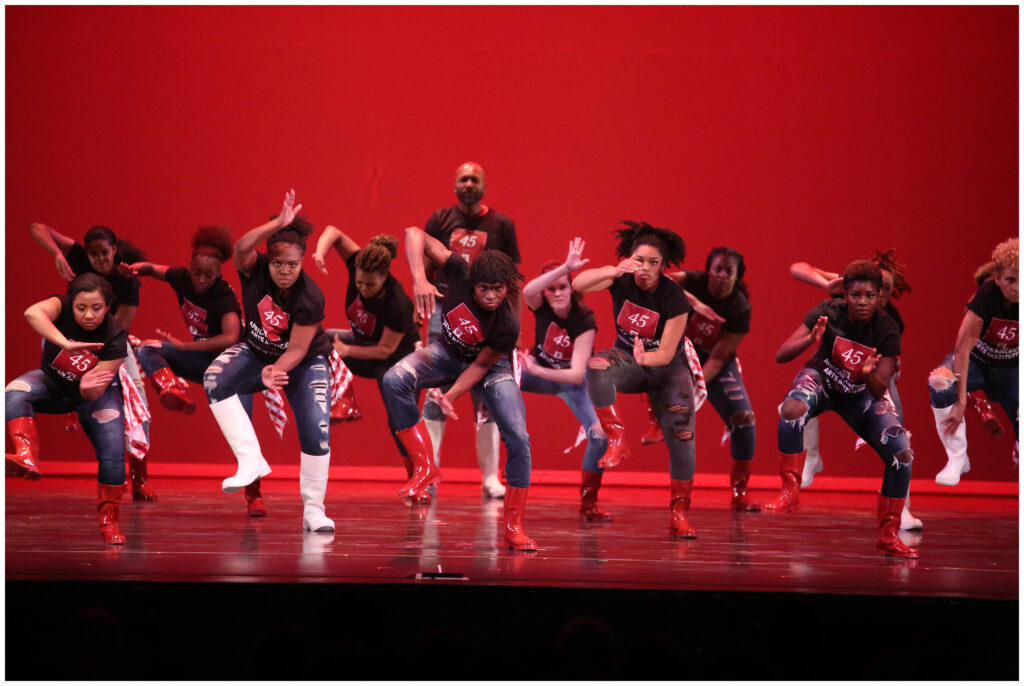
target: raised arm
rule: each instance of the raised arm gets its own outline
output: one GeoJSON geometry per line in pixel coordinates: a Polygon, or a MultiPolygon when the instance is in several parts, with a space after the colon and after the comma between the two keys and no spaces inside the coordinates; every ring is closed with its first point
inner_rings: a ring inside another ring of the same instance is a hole
{"type": "Polygon", "coordinates": [[[418,227],[412,226],[405,229],[405,250],[414,282],[414,302],[419,316],[428,318],[432,315],[436,305],[435,297],[442,296],[436,287],[427,280],[425,272],[424,255],[439,265],[444,265],[452,254],[441,242],[426,233],[418,227]]]}
{"type": "Polygon", "coordinates": [[[313,261],[323,274],[328,274],[325,264],[326,254],[333,247],[345,262],[353,253],[359,251],[360,247],[355,241],[333,225],[328,225],[319,237],[313,257],[313,261]]]}
{"type": "Polygon", "coordinates": [[[149,262],[139,262],[128,264],[122,262],[117,264],[117,269],[120,274],[125,277],[140,276],[148,276],[162,281],[166,281],[166,272],[170,267],[166,265],[162,265],[149,262]]]}
{"type": "Polygon", "coordinates": [[[535,310],[543,304],[543,290],[565,276],[571,277],[572,272],[577,270],[589,262],[589,259],[582,259],[582,253],[585,247],[585,243],[581,238],[577,237],[570,241],[567,257],[563,265],[540,275],[526,284],[522,291],[523,300],[531,310],[535,310]]]}
{"type": "MultiPolygon", "coordinates": [[[[221,333],[213,337],[197,341],[187,341],[179,339],[162,329],[157,329],[158,336],[179,350],[186,351],[211,352],[220,352],[237,343],[240,338],[241,330],[240,318],[237,312],[228,312],[221,316],[221,333]]],[[[143,344],[158,343],[160,341],[147,341],[143,344]]]]}
{"type": "Polygon", "coordinates": [[[290,224],[303,205],[295,205],[295,192],[293,188],[286,193],[281,211],[277,217],[262,225],[250,230],[235,242],[233,260],[238,271],[248,277],[252,270],[257,259],[256,248],[277,231],[290,224]]]}
{"type": "Polygon", "coordinates": [[[61,300],[57,297],[51,297],[31,305],[24,313],[25,318],[33,330],[48,341],[70,352],[77,352],[85,350],[97,350],[103,347],[103,342],[90,343],[69,341],[53,323],[60,316],[62,309],[61,300]]]}
{"type": "Polygon", "coordinates": [[[793,360],[813,344],[819,343],[826,329],[828,318],[824,316],[819,316],[813,329],[809,329],[802,323],[780,347],[776,355],[777,363],[785,363],[793,360]]]}
{"type": "Polygon", "coordinates": [[[59,232],[44,224],[35,222],[30,224],[29,229],[31,235],[41,246],[54,257],[57,270],[61,277],[69,281],[76,276],[66,260],[66,256],[76,241],[73,239],[59,232]]]}
{"type": "Polygon", "coordinates": [[[636,272],[640,265],[631,257],[627,257],[616,265],[609,265],[602,267],[585,270],[578,275],[572,282],[573,289],[581,293],[603,290],[610,287],[615,278],[623,274],[636,272]]]}
{"type": "Polygon", "coordinates": [[[790,273],[793,278],[797,280],[823,289],[834,295],[839,295],[842,291],[842,278],[840,274],[820,269],[806,262],[796,262],[791,265],[790,269],[790,273]]]}

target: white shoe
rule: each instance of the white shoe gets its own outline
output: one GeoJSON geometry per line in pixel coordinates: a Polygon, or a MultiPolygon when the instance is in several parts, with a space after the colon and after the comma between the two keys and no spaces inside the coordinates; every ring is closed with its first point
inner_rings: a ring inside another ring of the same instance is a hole
{"type": "Polygon", "coordinates": [[[905,505],[901,515],[900,530],[923,530],[923,523],[920,519],[916,518],[910,513],[909,508],[905,505]]]}
{"type": "Polygon", "coordinates": [[[948,458],[945,467],[935,476],[936,484],[954,486],[958,484],[961,476],[970,470],[970,462],[967,454],[966,423],[962,421],[952,435],[943,432],[942,423],[952,411],[952,407],[944,408],[938,408],[932,407],[939,438],[945,448],[948,458]]]}
{"type": "Polygon", "coordinates": [[[424,419],[423,421],[431,441],[435,466],[440,467],[440,451],[444,436],[446,424],[446,420],[440,420],[424,419]]]}
{"type": "Polygon", "coordinates": [[[305,531],[311,531],[319,533],[332,533],[336,530],[334,522],[326,516],[324,504],[328,480],[330,453],[322,456],[315,456],[300,452],[300,493],[303,503],[303,527],[305,531]]]}
{"type": "Polygon", "coordinates": [[[815,475],[823,471],[823,463],[819,455],[811,455],[809,452],[805,459],[802,475],[801,487],[805,488],[812,484],[815,475]]]}
{"type": "Polygon", "coordinates": [[[250,420],[236,394],[228,398],[211,404],[210,409],[234,454],[238,464],[236,474],[222,481],[222,490],[226,493],[233,493],[246,487],[258,479],[271,474],[271,468],[262,455],[257,437],[250,420]]]}
{"type": "Polygon", "coordinates": [[[498,471],[500,455],[499,446],[499,432],[495,422],[486,422],[479,426],[476,432],[476,442],[478,462],[482,477],[481,489],[484,496],[493,499],[504,499],[507,488],[500,482],[498,471]]]}

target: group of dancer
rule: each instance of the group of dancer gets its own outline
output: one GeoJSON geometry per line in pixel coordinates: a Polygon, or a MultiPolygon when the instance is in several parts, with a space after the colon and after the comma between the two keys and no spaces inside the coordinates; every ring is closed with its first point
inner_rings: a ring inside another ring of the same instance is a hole
{"type": "MultiPolygon", "coordinates": [[[[629,221],[617,230],[617,263],[589,269],[582,237],[571,240],[564,262],[550,262],[524,286],[514,222],[482,203],[486,187],[482,167],[468,161],[455,172],[456,204],[433,213],[425,228],[406,228],[403,247],[414,280],[411,298],[389,269],[402,244],[395,236],[375,235],[365,247],[332,225],[317,240],[312,262],[326,275],[333,248],[348,268],[344,328],[324,328],[325,295],[302,266],[312,229],[289,190],[279,214],[234,241],[227,227],[201,227],[192,237],[192,258],[184,268],[155,264],[104,227],[92,227],[81,243],[39,223],[30,225],[32,236],[54,257],[59,274],[70,281],[66,293],[37,302],[24,312],[29,324],[44,340],[40,367],[13,380],[6,388],[7,423],[16,452],[6,454],[6,475],[37,479],[41,476],[35,414],[75,412],[98,457],[100,531],[108,545],[126,542],[118,527],[119,503],[130,481],[134,500],[155,501],[133,433],[149,437],[142,368],[166,410],[195,413],[187,382],[202,383],[212,413],[237,460],[237,472],[221,482],[224,492],[244,491],[250,516],[266,516],[259,480],[271,473],[252,423],[253,394],[268,393],[291,404],[298,434],[303,529],[314,533],[335,531],[326,509],[332,423],[358,415],[348,388],[343,403],[335,383],[339,368],[376,381],[387,412],[388,426],[409,478],[398,494],[417,504],[436,498],[445,423],[460,395],[472,395],[483,494],[504,500],[504,545],[524,552],[538,549],[523,524],[532,463],[523,392],[557,395],[571,408],[585,437],[579,512],[586,520],[611,521],[612,515],[597,504],[603,471],[630,459],[618,394],[645,394],[653,423],[643,443],[664,442],[669,453],[671,536],[697,538],[689,517],[695,467],[695,415],[705,396],[725,422],[732,454],[732,508],[742,512],[796,510],[800,491],[821,469],[816,417],[833,409],[883,461],[876,547],[890,556],[917,558],[918,552],[901,541],[898,529],[922,526],[906,507],[913,457],[897,390],[903,321],[892,301],[911,289],[892,251],[850,263],[840,275],[800,263],[792,266],[793,276],[826,289],[831,297],[814,306],[777,352],[777,362],[786,363],[813,349],[779,407],[778,442],[782,488],[776,500],[759,506],[746,492],[755,448],[755,420],[736,350],[750,329],[751,308],[742,253],[720,246],[708,254],[703,271],[670,271],[686,258],[685,242],[675,231],[629,221]],[[135,339],[128,335],[139,301],[140,276],[165,281],[172,289],[193,340],[182,340],[159,328],[158,339],[135,339]],[[615,336],[613,348],[594,351],[598,322],[583,293],[610,292],[615,336]],[[534,345],[520,351],[520,313],[524,302],[536,320],[534,345]],[[240,276],[241,301],[221,274],[229,258],[240,276]],[[505,485],[499,480],[499,437],[506,447],[505,485]],[[427,346],[420,347],[419,326],[427,322],[427,346]]],[[[980,390],[1003,406],[1017,433],[1018,240],[998,244],[986,278],[968,304],[953,351],[928,379],[936,423],[949,459],[936,481],[954,485],[969,468],[963,417],[971,395],[980,390]]],[[[975,401],[987,427],[1001,426],[984,399],[975,401]]]]}

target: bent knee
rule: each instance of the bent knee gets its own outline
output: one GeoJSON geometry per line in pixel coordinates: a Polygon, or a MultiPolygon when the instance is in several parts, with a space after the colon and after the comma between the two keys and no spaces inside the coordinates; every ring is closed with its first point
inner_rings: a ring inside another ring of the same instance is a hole
{"type": "Polygon", "coordinates": [[[928,378],[928,384],[931,389],[939,392],[948,390],[954,386],[955,378],[953,371],[945,367],[940,367],[931,371],[928,378]]]}
{"type": "Polygon", "coordinates": [[[729,420],[731,425],[734,427],[742,427],[755,425],[755,417],[753,412],[748,410],[749,411],[738,412],[730,416],[729,420]]]}
{"type": "Polygon", "coordinates": [[[18,378],[6,385],[5,392],[30,392],[32,389],[31,385],[25,381],[18,378]]]}
{"type": "Polygon", "coordinates": [[[587,361],[587,369],[600,370],[608,369],[610,366],[610,362],[605,357],[599,356],[593,356],[587,361]]]}
{"type": "Polygon", "coordinates": [[[909,448],[894,455],[894,459],[898,462],[903,465],[908,465],[914,460],[914,455],[913,450],[909,448]]]}
{"type": "Polygon", "coordinates": [[[780,410],[780,415],[783,420],[792,421],[802,418],[807,414],[809,407],[805,402],[791,398],[787,398],[783,403],[780,410]]]}

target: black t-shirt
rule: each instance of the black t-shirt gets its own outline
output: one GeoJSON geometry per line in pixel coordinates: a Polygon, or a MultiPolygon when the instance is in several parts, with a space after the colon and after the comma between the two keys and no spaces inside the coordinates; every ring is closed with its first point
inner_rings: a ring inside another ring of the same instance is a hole
{"type": "Polygon", "coordinates": [[[110,310],[111,314],[115,314],[121,305],[132,306],[138,306],[140,302],[139,298],[140,280],[136,277],[125,277],[115,270],[112,274],[100,274],[93,269],[89,260],[86,249],[81,243],[75,242],[70,249],[66,257],[67,262],[76,276],[86,273],[94,273],[106,279],[112,287],[114,296],[110,310]]]}
{"type": "Polygon", "coordinates": [[[1010,303],[1004,298],[998,285],[993,281],[986,281],[978,289],[968,304],[968,309],[983,319],[982,333],[971,352],[971,358],[989,365],[999,367],[1012,367],[1018,365],[1019,317],[1019,303],[1010,303]]]}
{"type": "MultiPolygon", "coordinates": [[[[482,214],[474,216],[466,215],[457,204],[450,207],[439,209],[428,219],[425,229],[426,233],[440,241],[444,246],[470,263],[485,250],[498,250],[509,256],[517,264],[522,262],[513,221],[498,211],[488,208],[482,214]]],[[[440,277],[435,274],[428,274],[428,278],[441,282],[440,277]]]]}
{"type": "Polygon", "coordinates": [[[346,306],[346,315],[350,323],[355,345],[370,346],[380,343],[384,327],[404,335],[396,350],[389,359],[399,359],[412,352],[419,336],[413,317],[413,303],[398,280],[389,272],[378,296],[370,299],[363,299],[355,286],[357,251],[346,260],[349,276],[345,302],[346,306]]]}
{"type": "Polygon", "coordinates": [[[257,259],[248,278],[239,271],[246,323],[245,340],[259,359],[268,363],[275,362],[288,348],[293,325],[317,325],[316,332],[303,361],[318,355],[328,355],[333,346],[319,322],[323,321],[325,300],[321,290],[305,272],[301,273],[295,283],[283,295],[280,288],[273,283],[269,271],[269,260],[265,254],[257,252],[257,259]]]}
{"type": "MultiPolygon", "coordinates": [[[[633,274],[624,274],[614,279],[608,290],[612,296],[616,333],[615,348],[632,351],[634,335],[639,335],[643,340],[645,351],[651,352],[659,350],[666,321],[680,315],[689,313],[691,309],[683,290],[675,281],[662,274],[654,292],[643,291],[636,286],[633,274]]],[[[682,336],[675,352],[684,344],[682,336]]]]}
{"type": "Polygon", "coordinates": [[[100,326],[91,331],[86,331],[75,322],[71,300],[65,295],[57,296],[61,302],[61,312],[54,324],[59,331],[70,340],[82,342],[103,342],[104,346],[97,351],[85,351],[70,353],[45,339],[41,357],[41,369],[66,392],[77,391],[82,377],[100,361],[115,360],[127,357],[127,333],[116,319],[108,312],[100,326]]]}
{"type": "Polygon", "coordinates": [[[828,323],[818,349],[805,365],[819,371],[830,390],[840,394],[856,394],[866,389],[866,379],[861,370],[872,348],[883,357],[896,358],[900,353],[900,332],[896,321],[882,310],[877,310],[866,324],[857,327],[848,317],[848,305],[845,300],[831,299],[822,302],[810,311],[803,319],[803,324],[812,330],[819,316],[828,316],[828,323]]]}
{"type": "Polygon", "coordinates": [[[512,353],[519,334],[519,322],[506,297],[496,310],[489,312],[478,306],[473,297],[473,287],[464,280],[469,270],[468,262],[453,252],[439,272],[439,281],[447,285],[447,292],[441,303],[442,344],[463,362],[472,362],[485,346],[501,352],[512,353]]]}
{"type": "MultiPolygon", "coordinates": [[[[702,364],[706,362],[710,352],[719,338],[722,331],[740,334],[749,333],[752,308],[746,296],[736,287],[728,297],[721,299],[715,299],[708,289],[708,277],[705,271],[686,271],[686,288],[685,289],[723,318],[725,322],[713,321],[704,317],[694,310],[688,318],[685,335],[693,343],[702,364]]],[[[735,353],[729,359],[735,358],[735,353]]]]}
{"type": "Polygon", "coordinates": [[[191,281],[188,268],[183,267],[173,267],[166,270],[165,275],[166,280],[176,294],[180,310],[187,326],[195,341],[202,341],[222,334],[222,319],[224,315],[233,312],[241,315],[241,306],[233,289],[223,278],[219,278],[205,294],[197,294],[191,281]]]}
{"type": "Polygon", "coordinates": [[[905,324],[898,310],[894,304],[891,298],[882,309],[886,313],[896,321],[902,338],[902,336],[905,331],[905,324]]]}
{"type": "Polygon", "coordinates": [[[576,338],[587,331],[597,329],[595,316],[591,308],[573,298],[570,310],[565,319],[557,317],[550,305],[542,295],[540,307],[533,311],[536,319],[535,344],[532,353],[538,363],[545,367],[556,369],[570,369],[576,338]]]}

